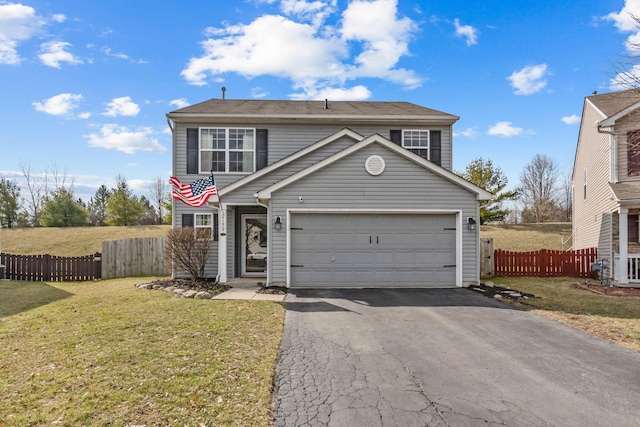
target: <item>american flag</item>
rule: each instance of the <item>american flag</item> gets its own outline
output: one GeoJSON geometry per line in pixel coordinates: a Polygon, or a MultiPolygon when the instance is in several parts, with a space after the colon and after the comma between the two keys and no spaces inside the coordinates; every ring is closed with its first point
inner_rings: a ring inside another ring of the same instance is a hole
{"type": "Polygon", "coordinates": [[[217,199],[217,191],[213,176],[197,180],[189,184],[184,184],[175,177],[170,177],[169,182],[173,188],[173,198],[181,201],[190,206],[199,207],[206,203],[210,196],[215,196],[217,199]]]}

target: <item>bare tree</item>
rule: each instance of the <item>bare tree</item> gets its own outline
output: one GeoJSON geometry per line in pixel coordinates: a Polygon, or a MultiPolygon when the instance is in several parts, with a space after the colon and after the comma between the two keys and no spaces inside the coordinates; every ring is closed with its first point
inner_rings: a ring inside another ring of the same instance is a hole
{"type": "Polygon", "coordinates": [[[560,185],[560,205],[562,209],[562,221],[567,222],[571,222],[572,216],[572,195],[573,189],[571,172],[567,171],[562,176],[562,181],[560,185]]]}
{"type": "MultiPolygon", "coordinates": [[[[611,86],[625,89],[634,89],[640,93],[640,44],[637,37],[632,36],[628,38],[625,44],[626,50],[626,54],[622,55],[618,61],[611,61],[611,65],[613,70],[611,74],[611,86]]],[[[628,12],[629,17],[635,22],[636,29],[640,32],[640,17],[628,12]]]]}
{"type": "Polygon", "coordinates": [[[68,178],[67,168],[66,165],[61,172],[59,167],[56,163],[52,163],[48,168],[47,173],[51,178],[53,182],[54,187],[53,191],[56,192],[62,189],[69,191],[73,194],[74,192],[74,178],[68,178]]]}
{"type": "Polygon", "coordinates": [[[151,203],[156,210],[158,215],[158,224],[162,224],[165,213],[165,201],[167,197],[168,192],[167,185],[163,180],[161,176],[158,176],[152,184],[149,193],[149,199],[151,203]]]}
{"type": "Polygon", "coordinates": [[[559,207],[556,201],[556,197],[558,190],[556,184],[559,174],[558,168],[554,161],[546,155],[542,154],[536,154],[530,162],[525,165],[520,177],[521,200],[523,204],[522,215],[524,222],[546,222],[556,219],[559,207]]]}
{"type": "Polygon", "coordinates": [[[22,173],[27,193],[25,197],[29,219],[29,223],[33,226],[38,226],[40,223],[40,218],[42,206],[48,195],[48,178],[47,173],[34,174],[31,170],[31,164],[20,161],[19,167],[22,173]]]}
{"type": "Polygon", "coordinates": [[[186,227],[184,228],[176,228],[169,231],[163,254],[166,265],[171,265],[175,270],[188,272],[194,280],[204,279],[205,275],[205,268],[211,249],[211,230],[200,228],[195,229],[186,227]]]}

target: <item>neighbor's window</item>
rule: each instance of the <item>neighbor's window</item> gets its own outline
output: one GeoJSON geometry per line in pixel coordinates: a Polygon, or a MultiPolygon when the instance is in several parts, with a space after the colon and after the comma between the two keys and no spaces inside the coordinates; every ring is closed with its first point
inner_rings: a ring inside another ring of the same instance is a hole
{"type": "Polygon", "coordinates": [[[628,223],[627,227],[628,233],[628,242],[639,242],[639,227],[638,223],[639,217],[637,214],[629,214],[628,217],[628,223]]]}
{"type": "Polygon", "coordinates": [[[429,140],[429,131],[425,130],[403,130],[402,146],[424,158],[428,160],[429,140]]]}
{"type": "Polygon", "coordinates": [[[585,168],[583,172],[583,199],[586,200],[587,198],[587,168],[585,168]]]}
{"type": "Polygon", "coordinates": [[[200,128],[200,173],[217,172],[251,172],[255,171],[255,129],[249,128],[200,128]]]}
{"type": "Polygon", "coordinates": [[[627,132],[627,172],[628,176],[640,176],[640,130],[635,130],[627,132]]]}

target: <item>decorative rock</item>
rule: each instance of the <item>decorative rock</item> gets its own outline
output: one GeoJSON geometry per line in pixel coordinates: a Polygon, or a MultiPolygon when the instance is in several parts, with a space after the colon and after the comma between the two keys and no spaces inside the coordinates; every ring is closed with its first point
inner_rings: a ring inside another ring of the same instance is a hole
{"type": "Polygon", "coordinates": [[[163,289],[168,292],[172,292],[176,289],[178,289],[174,286],[170,286],[166,288],[163,289]]]}
{"type": "Polygon", "coordinates": [[[503,299],[502,295],[498,294],[495,294],[493,298],[497,300],[499,300],[503,299]]]}
{"type": "Polygon", "coordinates": [[[183,298],[194,298],[195,296],[198,292],[194,290],[186,290],[182,295],[183,298]]]}
{"type": "Polygon", "coordinates": [[[158,284],[154,284],[156,285],[152,285],[152,288],[157,290],[158,289],[163,289],[163,286],[158,284]]]}
{"type": "Polygon", "coordinates": [[[150,283],[144,283],[142,284],[135,285],[140,289],[152,289],[152,286],[154,286],[150,283]]]}
{"type": "Polygon", "coordinates": [[[180,296],[186,292],[184,291],[186,290],[182,289],[177,288],[179,289],[174,289],[173,293],[178,296],[180,296]]]}
{"type": "Polygon", "coordinates": [[[496,285],[491,281],[486,281],[485,284],[486,287],[492,288],[496,285]]]}
{"type": "Polygon", "coordinates": [[[198,291],[194,298],[197,299],[210,299],[214,296],[208,292],[204,291],[200,291],[199,293],[198,291]]]}

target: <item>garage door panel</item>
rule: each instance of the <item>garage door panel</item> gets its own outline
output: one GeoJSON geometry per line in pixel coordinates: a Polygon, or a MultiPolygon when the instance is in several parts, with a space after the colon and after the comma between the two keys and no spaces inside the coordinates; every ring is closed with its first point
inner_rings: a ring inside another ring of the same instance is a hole
{"type": "Polygon", "coordinates": [[[456,263],[456,227],[455,215],[381,214],[302,214],[294,213],[291,217],[291,255],[292,265],[305,265],[291,270],[291,285],[303,287],[344,286],[360,287],[381,286],[455,286],[456,268],[447,267],[456,263]]]}

